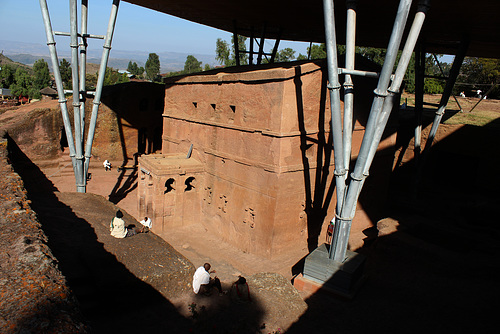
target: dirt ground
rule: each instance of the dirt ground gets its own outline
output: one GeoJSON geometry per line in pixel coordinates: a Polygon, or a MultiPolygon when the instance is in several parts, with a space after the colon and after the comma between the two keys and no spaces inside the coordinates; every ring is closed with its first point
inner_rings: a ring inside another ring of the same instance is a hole
{"type": "MultiPolygon", "coordinates": [[[[393,333],[450,332],[460,333],[489,332],[496,327],[495,317],[497,300],[500,296],[499,277],[499,229],[494,218],[481,213],[481,221],[471,220],[471,213],[464,214],[464,210],[471,208],[467,189],[449,191],[442,189],[412,201],[395,198],[386,218],[378,223],[378,238],[369,240],[359,252],[367,256],[366,279],[354,299],[348,301],[326,293],[301,294],[305,302],[297,300],[289,284],[305,253],[301,250],[275,261],[256,258],[233,249],[196,225],[173,230],[167,243],[152,235],[139,235],[120,244],[107,236],[106,225],[117,206],[127,212],[127,222],[137,223],[136,176],[132,170],[105,172],[100,162],[94,161],[91,166],[92,179],[89,183],[87,195],[76,194],[71,166],[63,163],[55,167],[41,162],[37,175],[38,166],[20,167],[35,209],[41,220],[51,248],[63,267],[65,260],[70,269],[63,272],[81,304],[83,314],[90,320],[95,332],[160,332],[267,333],[286,329],[287,333],[323,332],[336,333],[364,333],[368,331],[393,333]],[[205,262],[211,262],[227,290],[239,274],[247,276],[252,289],[259,298],[250,306],[231,303],[229,297],[214,295],[207,299],[196,299],[188,289],[192,270],[205,262]],[[191,303],[196,303],[194,310],[188,308],[191,303]],[[144,263],[155,263],[152,269],[144,263]],[[65,226],[71,230],[61,230],[61,224],[65,226]]],[[[495,193],[489,200],[493,206],[500,204],[495,193]]],[[[372,231],[352,231],[372,235],[372,231]]]]}

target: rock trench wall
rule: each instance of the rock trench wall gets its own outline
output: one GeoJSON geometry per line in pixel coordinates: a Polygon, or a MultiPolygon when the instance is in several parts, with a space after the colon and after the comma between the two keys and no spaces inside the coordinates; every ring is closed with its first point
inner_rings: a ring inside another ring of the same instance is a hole
{"type": "Polygon", "coordinates": [[[58,268],[56,260],[46,243],[47,238],[43,231],[35,213],[31,208],[23,182],[20,177],[13,169],[9,162],[8,151],[8,141],[4,138],[0,138],[0,229],[1,233],[0,244],[1,251],[0,256],[0,333],[84,333],[88,330],[82,319],[77,302],[67,285],[64,277],[58,268]]]}

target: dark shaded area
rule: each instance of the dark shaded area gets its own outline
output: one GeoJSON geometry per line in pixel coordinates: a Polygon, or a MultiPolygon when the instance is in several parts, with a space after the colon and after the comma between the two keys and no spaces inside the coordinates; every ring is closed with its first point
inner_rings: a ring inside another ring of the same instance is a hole
{"type": "Polygon", "coordinates": [[[298,124],[300,133],[301,146],[300,147],[303,167],[305,190],[305,211],[307,216],[308,246],[309,252],[313,251],[318,245],[318,238],[332,198],[335,187],[334,181],[328,185],[328,178],[332,155],[332,137],[330,133],[326,138],[324,125],[325,121],[326,83],[327,77],[326,71],[322,70],[321,93],[318,126],[319,129],[317,139],[307,135],[307,131],[305,127],[304,110],[304,106],[302,94],[301,68],[298,65],[295,69],[296,76],[294,80],[296,92],[298,124]],[[313,182],[311,174],[311,165],[309,161],[310,154],[306,150],[311,149],[315,143],[317,148],[314,187],[313,193],[313,182]]]}
{"type": "MultiPolygon", "coordinates": [[[[114,255],[106,250],[103,243],[98,240],[96,228],[107,230],[107,226],[93,225],[75,213],[72,208],[60,201],[54,192],[57,190],[41,171],[21,150],[11,139],[9,145],[10,152],[9,156],[15,170],[23,179],[32,207],[36,211],[43,230],[48,238],[48,245],[57,259],[59,268],[67,280],[68,285],[78,300],[81,310],[92,333],[256,333],[262,325],[263,309],[259,300],[248,304],[238,304],[227,296],[200,297],[190,293],[186,300],[207,307],[200,308],[190,317],[185,317],[157,290],[137,277],[114,255]]],[[[99,212],[109,211],[109,207],[95,207],[93,203],[88,208],[88,217],[99,217],[99,212]]],[[[179,278],[175,275],[172,280],[156,283],[166,285],[169,293],[177,288],[168,284],[180,285],[179,278]]],[[[120,242],[138,242],[140,237],[160,238],[150,234],[120,240],[120,242]]],[[[162,240],[161,252],[172,248],[162,240]]],[[[161,250],[143,249],[153,256],[161,250]]],[[[144,265],[129,259],[126,265],[144,265]]],[[[131,258],[144,256],[131,254],[124,255],[131,258]]],[[[130,248],[124,243],[123,253],[130,248]]],[[[125,217],[129,222],[132,218],[126,214],[125,217]]],[[[154,276],[154,269],[150,269],[150,274],[154,276]]],[[[224,289],[229,288],[223,284],[224,289]]],[[[156,244],[151,241],[150,245],[156,244]]]]}
{"type": "Polygon", "coordinates": [[[379,223],[380,235],[376,238],[372,237],[379,231],[365,230],[368,241],[358,252],[367,256],[364,284],[352,300],[345,300],[324,291],[314,294],[306,300],[309,309],[286,333],[322,332],[343,333],[364,333],[368,332],[407,333],[439,332],[454,333],[484,333],[497,331],[496,308],[500,294],[498,282],[500,278],[500,245],[498,241],[500,233],[496,211],[500,202],[499,186],[500,177],[494,173],[500,161],[500,157],[494,153],[500,142],[498,134],[500,119],[483,127],[463,126],[433,146],[424,167],[417,199],[411,197],[414,172],[413,160],[401,166],[392,175],[389,206],[386,210],[387,218],[379,223]],[[394,226],[394,231],[384,232],[384,225],[394,226]]]}
{"type": "Polygon", "coordinates": [[[102,101],[111,108],[116,115],[117,126],[122,152],[122,163],[118,170],[120,174],[117,179],[117,182],[109,195],[110,201],[116,204],[120,202],[125,196],[137,187],[137,160],[140,155],[145,154],[150,154],[161,150],[162,144],[162,128],[165,93],[164,85],[146,82],[129,82],[105,87],[104,87],[102,101]],[[127,141],[127,135],[125,134],[124,127],[129,127],[135,129],[137,136],[137,144],[129,147],[131,141],[127,141]],[[129,160],[132,160],[132,166],[129,166],[129,160]]]}
{"type": "Polygon", "coordinates": [[[175,332],[187,332],[190,326],[189,321],[182,317],[168,300],[153,288],[136,277],[110,253],[104,249],[103,244],[99,242],[92,226],[85,220],[76,216],[71,208],[60,202],[53,192],[54,187],[37,166],[30,161],[14,142],[9,142],[12,163],[16,171],[23,178],[33,208],[37,213],[44,232],[48,238],[48,245],[59,262],[59,268],[67,279],[68,284],[80,303],[82,312],[87,319],[93,333],[106,333],[117,332],[128,333],[151,332],[162,330],[171,330],[175,332]]]}
{"type": "MultiPolygon", "coordinates": [[[[286,7],[281,1],[268,1],[256,0],[250,4],[231,1],[218,1],[216,10],[210,2],[197,0],[189,2],[170,0],[157,1],[149,0],[130,0],[130,2],[161,12],[229,32],[237,31],[244,36],[256,36],[268,39],[277,39],[320,43],[325,42],[323,8],[321,1],[307,2],[296,0],[287,1],[286,7]]],[[[500,12],[500,5],[493,1],[481,6],[471,6],[470,1],[463,0],[443,1],[430,1],[430,8],[421,33],[421,38],[429,43],[428,52],[451,54],[456,42],[461,40],[465,34],[472,39],[467,55],[493,58],[497,56],[500,48],[500,29],[497,24],[496,13],[500,12]]],[[[383,6],[374,1],[362,1],[355,4],[358,17],[356,40],[357,45],[373,47],[386,48],[397,10],[399,1],[393,0],[385,0],[383,6]]],[[[346,8],[353,6],[351,1],[336,1],[335,6],[335,24],[338,44],[345,45],[346,27],[346,8]]],[[[409,30],[419,2],[413,2],[408,22],[404,30],[409,30]]]]}

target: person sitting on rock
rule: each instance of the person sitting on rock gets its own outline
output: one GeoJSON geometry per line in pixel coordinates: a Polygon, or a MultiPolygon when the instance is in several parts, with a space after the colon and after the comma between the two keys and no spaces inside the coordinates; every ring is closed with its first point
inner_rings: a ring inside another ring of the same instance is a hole
{"type": "Polygon", "coordinates": [[[112,236],[116,238],[123,238],[132,236],[140,232],[141,231],[137,231],[133,228],[127,228],[123,219],[123,214],[119,209],[116,213],[116,215],[112,220],[110,226],[110,231],[112,236]]]}
{"type": "Polygon", "coordinates": [[[231,299],[235,301],[243,303],[250,302],[251,300],[249,289],[249,287],[245,278],[246,277],[239,276],[238,280],[232,284],[231,289],[231,299]]]}
{"type": "Polygon", "coordinates": [[[103,163],[103,167],[105,168],[105,171],[107,171],[111,170],[112,166],[110,162],[107,160],[106,159],[103,163]]]}
{"type": "Polygon", "coordinates": [[[203,264],[205,265],[199,267],[195,272],[193,276],[193,290],[196,294],[209,296],[213,287],[215,287],[219,292],[219,296],[224,294],[222,290],[221,283],[218,277],[212,278],[210,276],[211,273],[215,273],[215,270],[210,271],[211,265],[208,263],[203,264]]]}
{"type": "Polygon", "coordinates": [[[152,220],[146,216],[143,220],[140,221],[140,222],[142,226],[141,232],[147,233],[152,226],[152,220]]]}

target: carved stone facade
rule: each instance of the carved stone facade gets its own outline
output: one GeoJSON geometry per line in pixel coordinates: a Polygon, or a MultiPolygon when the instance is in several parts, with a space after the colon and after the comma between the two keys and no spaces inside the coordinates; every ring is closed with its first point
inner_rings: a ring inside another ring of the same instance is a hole
{"type": "MultiPolygon", "coordinates": [[[[334,215],[335,200],[333,175],[334,163],[331,147],[329,102],[326,85],[326,70],[322,62],[307,62],[240,70],[229,69],[170,79],[166,82],[165,105],[163,120],[162,155],[140,157],[139,214],[152,216],[155,223],[153,231],[161,236],[171,227],[200,223],[227,242],[246,252],[270,258],[278,256],[290,249],[312,247],[319,242],[328,222],[334,215]],[[189,191],[184,189],[189,178],[194,178],[194,188],[189,191]],[[192,143],[192,157],[187,158],[192,143]]],[[[363,130],[362,117],[357,117],[353,146],[357,153],[363,130]]]]}

